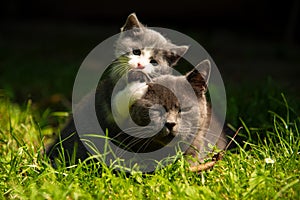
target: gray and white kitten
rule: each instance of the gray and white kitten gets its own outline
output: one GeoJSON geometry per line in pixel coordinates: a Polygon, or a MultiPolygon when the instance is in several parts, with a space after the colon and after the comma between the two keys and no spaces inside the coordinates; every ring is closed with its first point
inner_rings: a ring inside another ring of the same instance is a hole
{"type": "Polygon", "coordinates": [[[146,85],[145,81],[162,75],[171,73],[171,69],[186,52],[189,46],[178,46],[174,44],[169,40],[156,31],[146,27],[140,22],[134,13],[133,13],[128,16],[125,24],[121,29],[120,36],[115,45],[115,53],[116,59],[109,68],[109,75],[114,84],[123,77],[123,82],[117,86],[115,95],[112,98],[112,102],[113,111],[116,117],[123,121],[128,117],[128,104],[125,103],[132,94],[134,94],[134,99],[139,99],[144,92],[134,93],[138,88],[142,88],[146,89],[146,85]],[[143,75],[141,76],[141,71],[143,75]]]}
{"type": "Polygon", "coordinates": [[[188,46],[177,46],[158,32],[152,29],[145,27],[138,19],[134,13],[133,13],[128,16],[125,24],[121,29],[120,37],[115,44],[115,53],[116,59],[113,64],[110,72],[112,77],[120,78],[120,75],[123,75],[132,70],[137,70],[149,75],[151,77],[156,77],[163,74],[168,74],[171,72],[170,67],[173,67],[181,57],[185,54],[188,49],[188,46]]]}

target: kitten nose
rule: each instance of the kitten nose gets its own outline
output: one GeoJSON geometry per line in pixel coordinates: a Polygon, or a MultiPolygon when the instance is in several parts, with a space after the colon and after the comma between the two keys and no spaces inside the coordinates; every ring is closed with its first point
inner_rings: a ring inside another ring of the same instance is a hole
{"type": "Polygon", "coordinates": [[[169,123],[168,120],[165,124],[165,127],[171,131],[176,124],[177,123],[170,121],[169,123]]]}
{"type": "Polygon", "coordinates": [[[142,64],[138,63],[137,66],[138,69],[144,69],[144,66],[142,64]]]}

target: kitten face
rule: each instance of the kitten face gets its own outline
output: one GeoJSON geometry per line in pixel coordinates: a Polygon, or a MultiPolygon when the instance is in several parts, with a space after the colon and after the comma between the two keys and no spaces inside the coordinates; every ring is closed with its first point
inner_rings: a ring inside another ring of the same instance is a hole
{"type": "MultiPolygon", "coordinates": [[[[148,74],[160,73],[160,66],[167,66],[167,63],[160,59],[160,56],[156,55],[152,48],[146,48],[144,49],[133,49],[128,55],[129,60],[128,63],[129,64],[131,69],[138,69],[148,74]]],[[[165,71],[169,69],[165,69],[161,71],[165,71]]]]}
{"type": "MultiPolygon", "coordinates": [[[[164,146],[173,138],[177,136],[186,141],[194,138],[199,128],[204,127],[207,119],[208,111],[205,95],[207,80],[209,73],[208,68],[202,73],[196,69],[192,71],[185,76],[181,76],[177,77],[169,75],[161,76],[155,79],[153,83],[148,84],[148,90],[144,96],[133,104],[130,109],[130,113],[133,120],[138,126],[152,126],[152,130],[160,130],[159,133],[154,136],[152,141],[156,142],[164,146]],[[188,89],[191,85],[192,90],[188,89]],[[192,99],[193,95],[197,97],[192,99]]],[[[209,63],[205,62],[200,65],[206,66],[206,63],[210,67],[209,63]]]]}
{"type": "Polygon", "coordinates": [[[159,33],[142,25],[138,20],[135,14],[130,14],[125,24],[121,29],[121,33],[119,38],[115,46],[115,54],[117,59],[125,56],[127,59],[127,70],[138,70],[144,72],[152,77],[156,77],[162,74],[170,74],[170,68],[176,64],[180,57],[182,57],[189,47],[185,46],[178,46],[172,43],[164,37],[159,33]]]}
{"type": "MultiPolygon", "coordinates": [[[[174,89],[174,85],[178,85],[183,84],[181,88],[186,88],[185,82],[180,78],[174,78],[168,75],[164,75],[157,79],[154,84],[149,84],[147,93],[131,107],[131,116],[134,122],[141,126],[146,126],[151,125],[153,130],[157,130],[161,129],[159,133],[154,137],[154,141],[156,141],[163,144],[176,136],[178,136],[183,139],[187,139],[187,137],[191,137],[195,129],[193,128],[198,127],[198,119],[199,119],[197,111],[199,111],[198,107],[199,105],[198,99],[188,98],[192,95],[188,92],[184,92],[185,90],[180,91],[180,93],[176,92],[174,93],[181,94],[176,97],[172,91],[174,89]],[[168,88],[164,86],[160,85],[163,81],[163,84],[168,83],[168,88]],[[180,102],[185,102],[181,104],[180,102]]],[[[204,112],[206,113],[206,108],[204,108],[204,112]]]]}

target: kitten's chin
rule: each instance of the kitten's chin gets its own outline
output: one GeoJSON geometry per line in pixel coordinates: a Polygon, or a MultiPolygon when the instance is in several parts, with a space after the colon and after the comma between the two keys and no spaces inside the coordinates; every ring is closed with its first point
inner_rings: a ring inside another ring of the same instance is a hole
{"type": "Polygon", "coordinates": [[[163,146],[174,146],[174,145],[172,141],[174,139],[177,134],[178,133],[169,130],[165,128],[163,128],[160,132],[155,139],[155,141],[163,146]]]}

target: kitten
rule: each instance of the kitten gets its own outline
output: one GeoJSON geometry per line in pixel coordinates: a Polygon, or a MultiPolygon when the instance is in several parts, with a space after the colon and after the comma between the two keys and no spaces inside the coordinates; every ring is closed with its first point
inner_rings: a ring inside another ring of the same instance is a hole
{"type": "MultiPolygon", "coordinates": [[[[143,88],[143,91],[136,93],[135,99],[139,99],[148,87],[145,81],[171,72],[170,67],[173,67],[186,52],[188,48],[187,46],[178,46],[174,44],[159,33],[151,29],[144,26],[133,13],[129,15],[124,26],[121,29],[120,36],[115,44],[115,54],[116,58],[106,71],[100,80],[97,88],[96,97],[96,110],[98,119],[101,127],[106,128],[113,132],[116,128],[116,124],[112,115],[111,107],[115,108],[116,117],[124,120],[128,117],[124,110],[128,110],[128,104],[124,105],[124,101],[138,88],[143,88]],[[113,96],[113,90],[116,90],[116,95],[113,96]],[[120,82],[120,84],[116,86],[116,82],[120,82]]],[[[65,153],[74,158],[83,160],[89,156],[76,131],[74,119],[71,119],[61,132],[60,138],[57,138],[53,145],[47,148],[47,155],[53,160],[60,155],[60,139],[62,140],[61,145],[66,151],[65,153]],[[78,150],[74,156],[73,152],[74,148],[78,150]]],[[[92,101],[93,95],[87,95],[79,104],[76,109],[79,112],[86,113],[86,104],[92,101]]],[[[90,116],[84,116],[87,118],[90,116]]]]}
{"type": "MultiPolygon", "coordinates": [[[[218,123],[217,118],[212,114],[210,106],[206,99],[205,95],[211,66],[209,60],[204,60],[196,66],[196,68],[184,76],[163,75],[153,80],[153,83],[148,83],[148,87],[146,93],[139,99],[134,102],[130,109],[130,114],[134,122],[141,127],[133,129],[139,137],[129,136],[122,132],[114,137],[116,138],[126,150],[143,153],[147,152],[151,152],[170,145],[176,136],[180,141],[190,142],[191,146],[185,146],[185,154],[195,158],[189,160],[192,165],[195,165],[204,158],[206,151],[208,151],[208,144],[214,141],[210,141],[206,138],[213,138],[218,149],[224,149],[227,143],[224,131],[222,129],[222,125],[218,123]],[[160,130],[157,134],[151,137],[141,138],[141,136],[146,136],[156,130],[160,130]],[[188,89],[191,85],[192,89],[188,89]]],[[[129,127],[129,130],[133,128],[129,127]]]]}
{"type": "Polygon", "coordinates": [[[116,41],[115,48],[115,53],[116,59],[111,67],[110,72],[110,76],[114,79],[118,79],[129,71],[133,71],[137,70],[149,75],[151,77],[156,77],[162,74],[168,74],[171,72],[170,67],[173,67],[182,56],[187,52],[188,46],[178,46],[174,44],[166,38],[156,31],[146,27],[140,22],[134,13],[133,13],[128,16],[125,25],[121,29],[120,38],[116,41]]]}
{"type": "MultiPolygon", "coordinates": [[[[189,47],[185,46],[178,46],[174,44],[159,33],[144,26],[138,19],[134,13],[129,15],[124,26],[122,27],[120,36],[115,46],[115,55],[117,58],[109,68],[110,77],[114,83],[119,80],[123,76],[125,75],[123,82],[119,85],[117,94],[113,96],[112,101],[113,107],[115,108],[114,112],[116,117],[123,121],[128,117],[127,115],[128,105],[124,104],[134,91],[138,88],[147,88],[145,81],[158,76],[171,73],[171,69],[185,53],[189,47]],[[137,71],[147,75],[145,76],[140,76],[140,73],[136,73],[137,71]],[[147,80],[143,80],[146,76],[147,80]]],[[[135,99],[141,98],[141,94],[135,92],[135,99]]]]}

